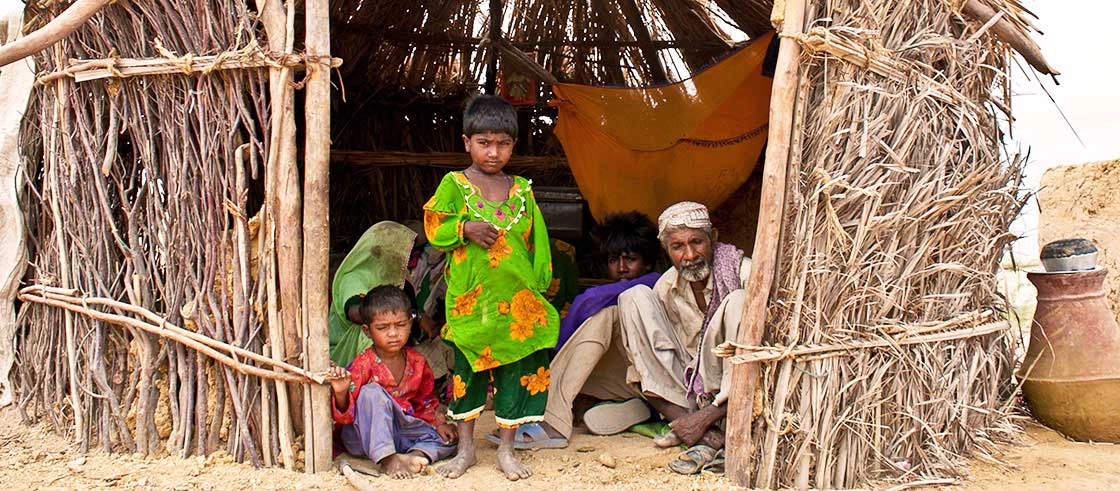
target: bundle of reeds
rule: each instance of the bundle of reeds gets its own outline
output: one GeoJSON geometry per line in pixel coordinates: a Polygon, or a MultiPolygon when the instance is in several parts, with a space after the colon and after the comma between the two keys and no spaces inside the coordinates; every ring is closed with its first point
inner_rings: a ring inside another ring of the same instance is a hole
{"type": "MultiPolygon", "coordinates": [[[[142,64],[178,64],[183,70],[162,74],[117,74],[81,83],[68,76],[49,77],[35,93],[23,130],[26,175],[32,190],[26,198],[32,259],[22,299],[18,373],[19,407],[25,418],[45,420],[80,444],[149,455],[205,455],[222,448],[240,462],[296,465],[284,383],[319,382],[282,343],[279,317],[285,300],[277,290],[277,210],[260,204],[262,195],[275,203],[279,165],[265,166],[277,147],[270,124],[269,68],[245,66],[195,71],[193,60],[228,60],[238,53],[259,52],[268,45],[246,2],[218,0],[196,9],[166,1],[119,3],[106,8],[89,23],[36,59],[42,74],[57,73],[72,65],[70,59],[133,59],[142,64]]],[[[32,19],[50,19],[65,7],[60,1],[37,6],[32,19]]],[[[272,49],[259,60],[291,57],[272,49]]],[[[290,71],[292,63],[268,63],[262,66],[290,71]]]]}
{"type": "MultiPolygon", "coordinates": [[[[745,347],[736,361],[763,363],[751,439],[751,481],[756,487],[850,488],[878,480],[911,481],[959,477],[962,457],[985,453],[1016,430],[1011,420],[1015,337],[997,311],[1003,306],[994,289],[994,277],[1004,246],[1015,238],[1006,230],[1019,209],[1020,160],[1000,154],[1000,114],[1009,104],[1009,51],[981,22],[962,16],[951,3],[938,0],[877,1],[809,2],[805,34],[796,36],[802,52],[778,263],[762,347],[745,347]]],[[[1020,14],[1014,2],[991,1],[1000,10],[1020,14]]]]}

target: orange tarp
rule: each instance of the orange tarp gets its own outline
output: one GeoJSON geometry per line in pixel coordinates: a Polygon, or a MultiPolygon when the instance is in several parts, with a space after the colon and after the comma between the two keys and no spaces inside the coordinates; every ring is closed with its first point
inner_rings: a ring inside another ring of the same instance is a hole
{"type": "Polygon", "coordinates": [[[552,86],[556,98],[552,102],[559,112],[555,133],[561,142],[573,174],[596,219],[600,220],[609,212],[639,210],[655,219],[664,208],[678,201],[689,200],[703,203],[712,208],[718,207],[749,177],[766,142],[769,103],[772,78],[762,75],[762,65],[773,33],[760,38],[688,80],[663,86],[640,88],[616,88],[563,84],[552,86]]]}

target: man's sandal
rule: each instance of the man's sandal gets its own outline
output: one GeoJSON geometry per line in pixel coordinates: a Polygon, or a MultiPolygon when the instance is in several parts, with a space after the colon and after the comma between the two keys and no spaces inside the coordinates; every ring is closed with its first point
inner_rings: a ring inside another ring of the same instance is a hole
{"type": "MultiPolygon", "coordinates": [[[[561,437],[549,437],[547,433],[541,425],[537,423],[528,423],[519,425],[515,432],[514,445],[515,450],[552,449],[559,449],[566,448],[569,443],[568,439],[561,437]]],[[[497,445],[501,445],[501,440],[499,435],[494,433],[488,433],[485,437],[486,440],[497,445]]]]}
{"type": "Polygon", "coordinates": [[[691,475],[699,473],[704,466],[710,463],[716,458],[718,451],[712,447],[702,444],[697,444],[683,452],[674,460],[668,463],[668,467],[676,473],[686,475],[691,475]]]}
{"type": "Polygon", "coordinates": [[[724,449],[720,449],[712,460],[701,468],[701,472],[706,474],[723,475],[725,471],[725,462],[724,449]]]}

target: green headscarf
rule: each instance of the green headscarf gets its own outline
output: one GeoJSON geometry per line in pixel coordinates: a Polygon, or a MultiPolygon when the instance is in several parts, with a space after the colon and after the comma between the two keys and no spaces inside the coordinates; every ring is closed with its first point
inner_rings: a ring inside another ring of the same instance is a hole
{"type": "Polygon", "coordinates": [[[339,266],[332,283],[332,306],[329,317],[330,358],[336,364],[344,367],[373,343],[362,332],[360,326],[349,321],[346,315],[345,306],[348,300],[357,295],[362,295],[375,287],[388,284],[403,287],[407,272],[408,262],[416,233],[404,225],[390,221],[384,221],[373,225],[364,233],[339,266]]]}

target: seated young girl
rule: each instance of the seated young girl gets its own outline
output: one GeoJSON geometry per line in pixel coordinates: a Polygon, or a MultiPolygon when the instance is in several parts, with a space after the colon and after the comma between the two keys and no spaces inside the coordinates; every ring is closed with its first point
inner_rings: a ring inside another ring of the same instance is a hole
{"type": "Polygon", "coordinates": [[[442,414],[438,412],[433,375],[424,357],[407,344],[414,317],[409,299],[401,289],[387,285],[374,288],[363,299],[356,316],[361,322],[362,332],[372,340],[372,346],[355,357],[347,370],[334,365],[328,374],[333,394],[333,413],[335,422],[342,425],[341,438],[347,452],[366,457],[380,464],[385,473],[395,478],[408,478],[424,471],[429,464],[454,454],[457,432],[455,426],[446,423],[442,414]]]}

